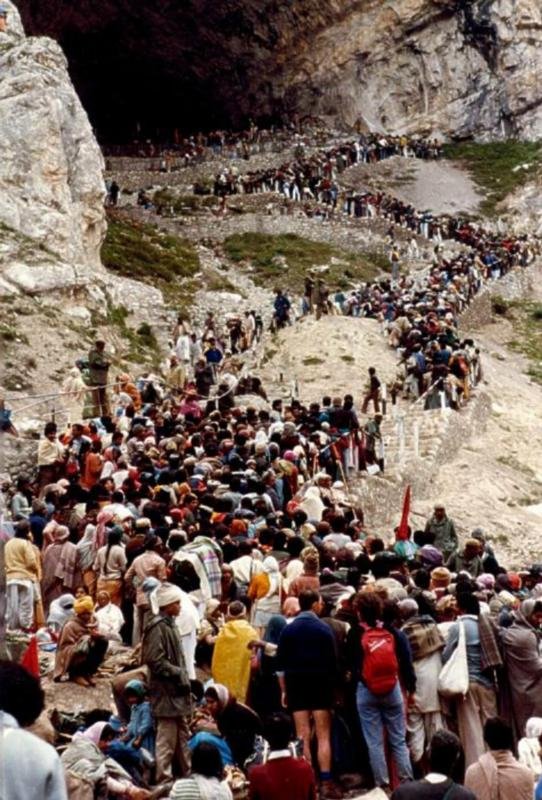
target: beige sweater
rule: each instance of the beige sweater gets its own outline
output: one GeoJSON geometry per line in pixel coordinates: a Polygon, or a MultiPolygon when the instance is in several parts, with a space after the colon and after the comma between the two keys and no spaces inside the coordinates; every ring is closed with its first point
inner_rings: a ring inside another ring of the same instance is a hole
{"type": "Polygon", "coordinates": [[[39,580],[39,575],[40,567],[37,553],[34,547],[30,541],[18,538],[14,538],[6,543],[4,552],[6,577],[7,581],[14,580],[26,580],[35,581],[39,580]]]}

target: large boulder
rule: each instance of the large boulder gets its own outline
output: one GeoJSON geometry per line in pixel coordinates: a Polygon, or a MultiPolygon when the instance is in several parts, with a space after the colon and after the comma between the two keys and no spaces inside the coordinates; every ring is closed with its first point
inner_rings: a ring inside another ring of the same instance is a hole
{"type": "Polygon", "coordinates": [[[0,222],[9,229],[25,236],[63,261],[70,264],[74,273],[91,272],[100,268],[100,248],[105,232],[103,160],[88,119],[70,80],[65,56],[59,46],[50,39],[25,36],[17,9],[9,0],[1,0],[8,8],[8,30],[0,35],[0,140],[2,151],[0,162],[0,222]]]}

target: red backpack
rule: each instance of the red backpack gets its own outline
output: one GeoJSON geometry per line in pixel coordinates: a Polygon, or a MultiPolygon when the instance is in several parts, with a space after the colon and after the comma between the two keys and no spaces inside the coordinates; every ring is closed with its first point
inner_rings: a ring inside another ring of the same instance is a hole
{"type": "Polygon", "coordinates": [[[361,677],[368,690],[375,695],[384,695],[389,693],[394,687],[398,679],[399,667],[396,652],[394,635],[384,628],[365,628],[362,633],[361,640],[361,645],[363,653],[363,664],[361,677]]]}

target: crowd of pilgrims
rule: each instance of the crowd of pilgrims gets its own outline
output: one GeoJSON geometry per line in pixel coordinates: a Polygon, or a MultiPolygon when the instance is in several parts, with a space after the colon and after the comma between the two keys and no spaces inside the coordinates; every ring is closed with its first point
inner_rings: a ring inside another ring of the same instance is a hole
{"type": "MultiPolygon", "coordinates": [[[[116,712],[87,722],[62,752],[63,773],[35,740],[21,740],[21,747],[36,748],[35,771],[49,758],[53,777],[47,800],[74,798],[171,796],[172,800],[229,800],[233,796],[269,800],[285,795],[294,800],[342,797],[353,785],[378,786],[399,800],[420,797],[436,800],[495,800],[528,800],[542,772],[537,738],[542,732],[542,659],[539,648],[542,613],[542,566],[534,563],[515,573],[501,566],[491,546],[491,531],[476,529],[463,541],[440,501],[422,528],[412,531],[405,518],[394,532],[369,533],[345,479],[351,468],[378,462],[381,386],[373,367],[364,397],[324,398],[318,403],[273,400],[265,409],[234,405],[239,378],[221,384],[229,353],[212,319],[198,336],[179,323],[162,382],[122,375],[111,392],[101,390],[100,411],[86,415],[81,383],[78,398],[81,417],[62,430],[49,421],[39,442],[37,474],[3,484],[0,499],[9,633],[34,634],[43,649],[55,650],[53,681],[70,681],[91,692],[104,659],[125,646],[131,663],[111,679],[116,712]],[[366,425],[359,421],[371,400],[376,412],[366,425]],[[215,384],[222,387],[216,400],[208,390],[215,384]]],[[[530,262],[532,251],[529,241],[502,238],[471,224],[448,218],[444,234],[471,247],[448,260],[435,248],[435,263],[423,273],[384,279],[329,302],[323,282],[308,276],[303,308],[377,317],[404,364],[403,391],[417,397],[430,385],[450,386],[449,403],[457,407],[481,376],[480,356],[472,340],[458,336],[457,318],[484,281],[530,262]]],[[[31,723],[44,703],[27,674],[4,662],[0,666],[2,731],[31,723]]],[[[244,390],[266,396],[259,379],[243,376],[244,390]]],[[[13,768],[5,778],[15,786],[25,778],[13,768]]],[[[250,326],[249,344],[257,337],[254,313],[250,326]]],[[[237,335],[229,347],[242,351],[237,335]]]]}
{"type": "MultiPolygon", "coordinates": [[[[542,566],[534,563],[515,573],[500,565],[485,530],[475,529],[463,543],[441,502],[420,530],[399,525],[390,539],[365,533],[362,510],[354,505],[343,482],[337,481],[318,452],[349,408],[304,407],[295,403],[266,412],[237,409],[213,413],[198,422],[147,403],[118,430],[109,418],[74,427],[58,439],[53,425],[47,428],[47,450],[56,454],[57,481],[45,485],[21,478],[13,489],[2,487],[7,508],[2,528],[7,585],[9,631],[38,631],[37,640],[47,648],[56,647],[53,680],[74,682],[92,691],[102,661],[122,643],[133,648],[129,670],[112,677],[116,712],[76,733],[61,757],[75,798],[82,782],[105,780],[111,796],[149,797],[149,785],[157,783],[170,798],[206,798],[194,771],[203,763],[204,777],[227,798],[246,769],[251,798],[277,798],[287,775],[296,787],[293,798],[314,798],[318,783],[323,797],[339,797],[353,779],[394,791],[397,798],[408,798],[408,782],[428,771],[432,744],[453,750],[459,765],[440,766],[436,799],[462,779],[462,765],[467,767],[466,786],[474,787],[492,727],[503,725],[513,747],[520,742],[520,780],[532,789],[541,772],[537,739],[542,730],[542,660],[539,654],[539,626],[542,619],[542,566]],[[454,675],[464,675],[463,690],[445,688],[442,666],[453,661],[454,675]],[[81,468],[66,472],[66,452],[81,468]],[[224,767],[231,783],[221,783],[224,767]]],[[[3,712],[17,716],[18,700],[0,694],[3,712]]]]}
{"type": "MultiPolygon", "coordinates": [[[[307,201],[314,200],[336,207],[339,194],[337,177],[348,168],[360,164],[372,164],[396,156],[430,159],[440,158],[442,150],[441,144],[436,140],[409,137],[372,134],[361,134],[351,141],[336,144],[326,149],[317,149],[311,153],[300,138],[294,149],[294,158],[280,166],[240,173],[235,167],[225,168],[216,174],[213,191],[215,195],[222,197],[241,193],[248,194],[274,191],[293,201],[307,201]]],[[[351,192],[346,197],[354,203],[355,194],[351,192]]],[[[356,216],[370,216],[368,210],[366,214],[360,213],[356,216]]],[[[201,191],[197,183],[194,191],[201,191]]]]}

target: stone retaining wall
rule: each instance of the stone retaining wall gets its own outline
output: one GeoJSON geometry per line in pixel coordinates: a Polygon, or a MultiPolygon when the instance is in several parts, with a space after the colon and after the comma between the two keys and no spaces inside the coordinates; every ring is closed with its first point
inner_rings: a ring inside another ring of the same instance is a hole
{"type": "Polygon", "coordinates": [[[491,412],[491,401],[488,393],[478,390],[469,404],[461,412],[447,411],[448,423],[443,433],[438,437],[434,455],[429,458],[412,458],[393,471],[372,477],[358,478],[351,482],[350,490],[352,497],[363,509],[366,528],[370,532],[385,534],[390,531],[390,525],[396,523],[401,511],[405,488],[410,484],[413,495],[420,500],[432,496],[432,487],[439,468],[455,456],[468,439],[483,432],[491,412]]]}
{"type": "Polygon", "coordinates": [[[460,317],[460,330],[464,334],[470,331],[479,329],[492,322],[494,314],[492,304],[493,297],[502,297],[509,301],[522,299],[528,297],[532,290],[534,284],[540,277],[542,264],[538,261],[526,268],[516,268],[501,279],[489,283],[472,301],[460,317]]]}

